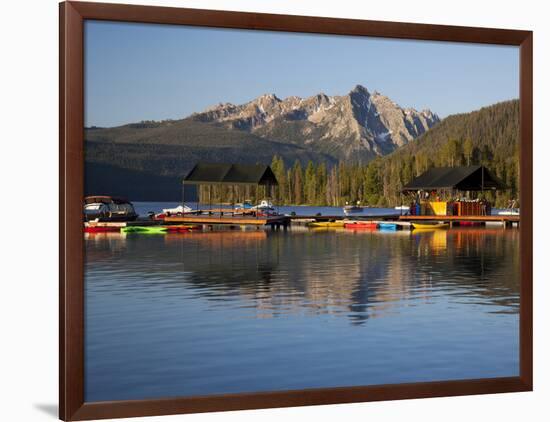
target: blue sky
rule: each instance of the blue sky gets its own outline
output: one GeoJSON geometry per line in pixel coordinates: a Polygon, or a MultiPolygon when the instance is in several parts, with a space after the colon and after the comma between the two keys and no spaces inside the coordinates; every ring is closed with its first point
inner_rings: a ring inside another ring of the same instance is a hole
{"type": "Polygon", "coordinates": [[[343,95],[359,84],[388,96],[403,107],[428,108],[444,117],[453,113],[470,111],[496,102],[519,97],[519,51],[516,47],[382,39],[372,38],[200,28],[178,26],[87,21],[85,25],[85,126],[112,126],[144,120],[178,119],[220,102],[244,103],[264,93],[274,93],[281,98],[293,95],[305,97],[323,92],[329,95],[343,95]]]}

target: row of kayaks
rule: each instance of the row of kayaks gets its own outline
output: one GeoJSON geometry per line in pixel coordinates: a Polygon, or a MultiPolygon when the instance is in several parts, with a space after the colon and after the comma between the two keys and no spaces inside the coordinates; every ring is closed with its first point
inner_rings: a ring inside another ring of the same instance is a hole
{"type": "Polygon", "coordinates": [[[200,229],[201,225],[191,225],[172,225],[162,226],[158,225],[146,226],[127,226],[119,227],[113,226],[86,226],[83,230],[87,233],[106,233],[111,232],[132,233],[155,234],[178,233],[188,232],[194,230],[200,229]]]}
{"type": "MultiPolygon", "coordinates": [[[[193,225],[187,224],[185,225],[167,225],[163,226],[159,225],[143,226],[125,226],[121,227],[113,226],[93,226],[89,225],[84,228],[85,233],[104,233],[111,232],[134,233],[152,234],[181,233],[190,231],[200,229],[202,225],[193,225]]],[[[364,229],[371,230],[398,230],[404,227],[402,223],[371,221],[351,221],[339,220],[337,221],[317,221],[308,223],[307,226],[311,228],[342,228],[354,230],[360,230],[364,229]]],[[[426,222],[424,223],[411,223],[411,227],[416,230],[428,230],[445,229],[449,228],[449,223],[435,222],[426,222]]]]}
{"type": "MultiPolygon", "coordinates": [[[[397,230],[402,229],[404,225],[399,223],[389,222],[363,221],[356,221],[352,222],[343,220],[338,220],[336,221],[317,221],[308,223],[307,226],[313,228],[335,228],[358,229],[362,229],[397,230]]],[[[416,230],[430,230],[445,229],[449,228],[449,223],[435,222],[425,222],[423,223],[411,223],[412,228],[416,230]]]]}
{"type": "Polygon", "coordinates": [[[356,222],[352,223],[347,223],[343,226],[347,229],[356,230],[368,229],[366,230],[396,230],[401,229],[401,225],[396,223],[382,222],[356,222]]]}

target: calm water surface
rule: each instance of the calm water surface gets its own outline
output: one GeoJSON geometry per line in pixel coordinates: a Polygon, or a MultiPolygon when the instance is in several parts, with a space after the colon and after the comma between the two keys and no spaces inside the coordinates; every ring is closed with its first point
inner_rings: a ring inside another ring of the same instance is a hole
{"type": "Polygon", "coordinates": [[[514,229],[488,228],[425,232],[383,232],[339,230],[311,230],[296,225],[289,232],[242,230],[161,235],[90,234],[86,236],[86,276],[85,401],[136,399],[311,388],[509,376],[518,375],[519,233],[514,229]]]}

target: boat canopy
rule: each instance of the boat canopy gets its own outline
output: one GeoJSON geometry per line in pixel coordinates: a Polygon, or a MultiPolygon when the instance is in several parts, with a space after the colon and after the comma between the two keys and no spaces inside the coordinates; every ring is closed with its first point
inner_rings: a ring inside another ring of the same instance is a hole
{"type": "Polygon", "coordinates": [[[216,184],[239,185],[239,184],[277,186],[278,182],[270,166],[266,165],[227,164],[222,163],[197,163],[183,180],[183,184],[216,184]]]}
{"type": "Polygon", "coordinates": [[[414,179],[403,187],[403,192],[423,190],[433,190],[452,189],[464,191],[476,191],[487,190],[506,189],[505,185],[485,167],[479,166],[445,167],[433,168],[428,170],[414,179]]]}
{"type": "Polygon", "coordinates": [[[112,203],[119,204],[123,204],[130,203],[126,198],[120,197],[115,197],[103,195],[96,195],[92,196],[88,196],[84,198],[84,204],[101,203],[108,204],[112,203]]]}

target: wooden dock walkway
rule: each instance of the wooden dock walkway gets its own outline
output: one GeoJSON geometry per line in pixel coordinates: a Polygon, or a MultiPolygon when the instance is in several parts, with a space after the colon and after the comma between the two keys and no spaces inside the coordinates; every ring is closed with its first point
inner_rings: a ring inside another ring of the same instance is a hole
{"type": "Polygon", "coordinates": [[[140,219],[136,220],[130,221],[122,221],[116,222],[112,221],[96,222],[94,221],[84,222],[84,227],[118,227],[120,228],[134,226],[153,226],[162,224],[162,220],[140,219]]]}
{"type": "Polygon", "coordinates": [[[514,223],[520,224],[520,216],[516,215],[493,215],[457,216],[440,216],[436,215],[432,216],[428,215],[407,215],[405,216],[400,216],[398,220],[403,221],[413,222],[430,221],[441,221],[453,223],[468,222],[491,223],[501,223],[505,226],[510,226],[514,223]]]}
{"type": "Polygon", "coordinates": [[[269,226],[273,228],[286,228],[290,225],[291,219],[287,216],[251,217],[253,216],[223,215],[191,215],[187,214],[183,216],[172,216],[164,218],[164,222],[168,224],[191,224],[214,225],[255,226],[269,226]]]}
{"type": "Polygon", "coordinates": [[[377,220],[384,221],[389,221],[398,220],[401,214],[375,215],[363,215],[359,214],[360,215],[299,215],[295,215],[287,216],[292,220],[313,220],[321,222],[342,220],[365,221],[377,220]]]}
{"type": "Polygon", "coordinates": [[[267,226],[273,229],[288,228],[292,221],[314,221],[321,222],[341,220],[359,221],[368,220],[375,220],[381,222],[390,221],[405,223],[428,221],[440,221],[454,223],[467,222],[490,223],[500,223],[507,227],[520,223],[520,216],[516,215],[460,216],[397,215],[365,216],[361,215],[355,216],[347,216],[335,215],[331,216],[315,215],[294,215],[260,216],[224,213],[225,214],[195,214],[187,213],[183,215],[166,217],[162,220],[148,220],[142,219],[125,222],[85,222],[84,226],[99,227],[153,226],[158,225],[183,224],[194,224],[210,226],[214,225],[237,226],[253,226],[258,227],[267,226]]]}

